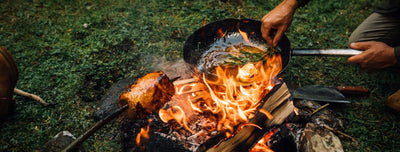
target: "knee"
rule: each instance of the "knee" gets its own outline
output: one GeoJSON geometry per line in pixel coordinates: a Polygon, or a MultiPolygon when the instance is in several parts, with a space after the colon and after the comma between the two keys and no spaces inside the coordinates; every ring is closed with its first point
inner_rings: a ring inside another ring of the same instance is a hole
{"type": "Polygon", "coordinates": [[[356,33],[358,32],[353,32],[350,36],[348,40],[348,45],[349,47],[351,43],[357,42],[361,41],[359,39],[359,34],[356,33]]]}

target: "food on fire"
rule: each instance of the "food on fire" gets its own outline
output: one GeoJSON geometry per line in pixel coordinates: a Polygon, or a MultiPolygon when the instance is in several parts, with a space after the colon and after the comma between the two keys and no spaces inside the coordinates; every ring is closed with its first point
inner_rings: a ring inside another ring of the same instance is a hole
{"type": "Polygon", "coordinates": [[[241,43],[226,45],[215,45],[210,48],[209,51],[203,54],[199,61],[198,67],[197,67],[200,72],[205,72],[210,74],[215,72],[215,67],[220,66],[224,66],[228,65],[234,67],[234,66],[243,65],[250,63],[253,63],[261,61],[265,61],[273,55],[274,51],[268,47],[264,46],[258,46],[251,44],[241,42],[241,43]]]}
{"type": "Polygon", "coordinates": [[[249,63],[246,64],[240,68],[239,68],[237,76],[236,76],[239,81],[242,82],[251,82],[251,78],[253,78],[257,73],[258,75],[258,71],[257,68],[253,65],[255,64],[249,63]]]}
{"type": "Polygon", "coordinates": [[[128,118],[135,119],[139,119],[143,118],[147,116],[153,112],[161,108],[165,103],[169,102],[172,97],[175,93],[175,89],[172,81],[168,78],[166,74],[161,71],[152,72],[138,79],[136,84],[129,85],[122,93],[119,98],[119,106],[121,107],[126,104],[129,104],[129,107],[127,111],[128,118]]]}
{"type": "Polygon", "coordinates": [[[271,51],[263,51],[265,50],[258,47],[242,43],[240,43],[236,45],[226,46],[214,46],[214,48],[211,48],[209,52],[205,53],[203,58],[200,59],[200,64],[204,64],[204,66],[208,68],[210,67],[214,67],[220,65],[240,65],[245,63],[261,61],[265,59],[267,57],[271,56],[273,52],[271,51]]]}

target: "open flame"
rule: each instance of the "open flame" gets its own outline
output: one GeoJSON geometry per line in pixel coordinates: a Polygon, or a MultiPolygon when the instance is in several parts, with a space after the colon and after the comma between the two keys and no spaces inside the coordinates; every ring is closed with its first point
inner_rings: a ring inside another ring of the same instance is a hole
{"type": "MultiPolygon", "coordinates": [[[[168,103],[163,108],[159,110],[159,117],[163,122],[168,123],[172,122],[178,125],[179,132],[185,134],[186,138],[195,139],[198,145],[218,133],[225,133],[225,137],[230,137],[234,132],[237,127],[248,122],[254,115],[260,105],[262,100],[274,86],[273,80],[278,74],[282,68],[282,63],[280,54],[272,54],[274,55],[264,57],[264,61],[252,62],[243,65],[233,66],[216,66],[215,71],[216,79],[208,79],[205,74],[198,74],[193,76],[197,81],[182,85],[175,86],[176,93],[168,103]],[[202,139],[204,141],[197,141],[202,139]]],[[[245,42],[251,45],[246,33],[239,30],[245,42]]],[[[270,119],[274,118],[269,112],[264,109],[260,111],[270,119]]],[[[216,32],[222,38],[225,34],[221,29],[216,32]]],[[[142,138],[143,134],[137,137],[142,138]]]]}
{"type": "Polygon", "coordinates": [[[244,41],[250,44],[250,42],[246,32],[244,32],[239,29],[238,30],[240,34],[241,34],[244,39],[244,41]]]}
{"type": "MultiPolygon", "coordinates": [[[[272,88],[274,84],[271,80],[281,71],[281,60],[280,55],[274,55],[264,60],[254,63],[248,63],[233,69],[228,66],[221,67],[221,66],[216,67],[217,80],[209,80],[204,75],[195,82],[181,86],[176,86],[177,97],[173,97],[173,101],[169,102],[172,106],[159,110],[159,116],[163,122],[167,123],[172,120],[179,124],[189,132],[195,134],[200,131],[204,131],[209,132],[214,131],[225,132],[227,138],[234,132],[234,128],[239,124],[248,122],[254,115],[261,100],[272,88]],[[196,114],[203,115],[207,115],[209,120],[215,120],[217,121],[204,126],[211,126],[216,128],[208,129],[202,129],[198,126],[191,128],[193,120],[188,119],[196,114]]],[[[272,117],[265,109],[262,113],[268,114],[272,117]]]]}
{"type": "Polygon", "coordinates": [[[272,149],[271,150],[267,144],[268,141],[271,137],[276,131],[276,128],[275,128],[273,129],[268,133],[260,140],[258,142],[249,152],[275,152],[272,149]]]}
{"type": "Polygon", "coordinates": [[[149,123],[146,128],[141,128],[141,130],[136,137],[136,143],[138,146],[139,147],[142,149],[144,149],[144,146],[140,144],[143,143],[147,143],[147,142],[149,139],[150,138],[149,133],[149,128],[152,121],[152,119],[148,119],[148,123],[149,123]]]}

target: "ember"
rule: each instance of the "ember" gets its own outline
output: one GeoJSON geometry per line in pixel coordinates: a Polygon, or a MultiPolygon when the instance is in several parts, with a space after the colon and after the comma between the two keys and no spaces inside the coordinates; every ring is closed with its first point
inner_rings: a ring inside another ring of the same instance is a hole
{"type": "Polygon", "coordinates": [[[249,152],[273,152],[273,150],[269,148],[269,145],[268,147],[267,143],[270,138],[276,131],[276,129],[273,129],[267,134],[259,141],[258,142],[249,152]]]}

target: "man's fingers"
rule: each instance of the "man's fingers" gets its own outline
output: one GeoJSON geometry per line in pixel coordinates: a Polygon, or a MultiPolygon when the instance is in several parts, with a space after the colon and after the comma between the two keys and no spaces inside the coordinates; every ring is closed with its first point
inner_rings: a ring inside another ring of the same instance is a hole
{"type": "MultiPolygon", "coordinates": [[[[351,43],[350,46],[352,49],[360,50],[364,50],[362,51],[369,49],[370,45],[370,43],[366,42],[358,42],[356,43],[351,43]]],[[[358,63],[362,62],[366,54],[367,53],[363,52],[359,54],[354,56],[350,57],[347,59],[348,63],[358,63]]]]}
{"type": "Polygon", "coordinates": [[[272,45],[273,43],[273,41],[269,34],[269,33],[271,29],[265,29],[262,33],[263,38],[268,42],[268,44],[272,45]]]}
{"type": "Polygon", "coordinates": [[[352,43],[351,42],[350,47],[357,50],[366,50],[370,48],[371,44],[371,42],[358,42],[356,43],[352,43]]]}
{"type": "Polygon", "coordinates": [[[349,63],[360,63],[364,61],[365,59],[366,54],[367,56],[367,52],[363,52],[359,54],[348,58],[347,61],[349,63]]]}
{"type": "Polygon", "coordinates": [[[281,39],[284,33],[284,30],[278,30],[276,33],[276,34],[273,41],[273,47],[277,46],[278,43],[281,39]]]}
{"type": "Polygon", "coordinates": [[[358,62],[356,62],[358,59],[357,54],[356,56],[352,56],[347,59],[348,64],[349,63],[353,63],[353,64],[358,62]]]}

